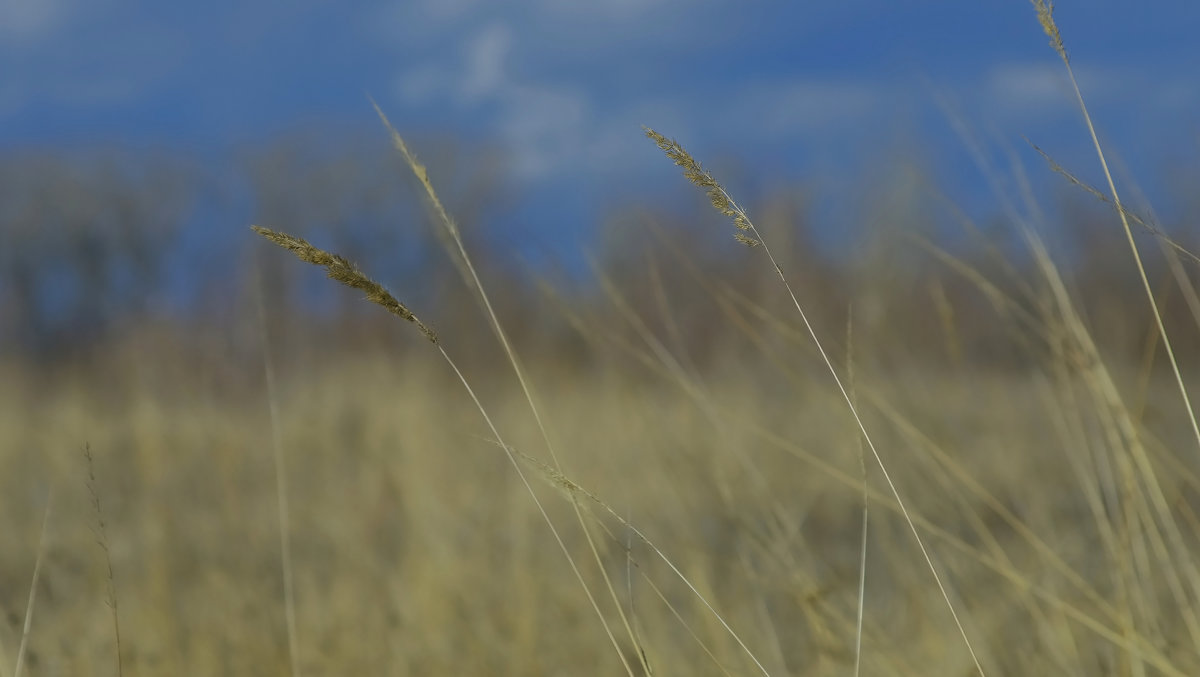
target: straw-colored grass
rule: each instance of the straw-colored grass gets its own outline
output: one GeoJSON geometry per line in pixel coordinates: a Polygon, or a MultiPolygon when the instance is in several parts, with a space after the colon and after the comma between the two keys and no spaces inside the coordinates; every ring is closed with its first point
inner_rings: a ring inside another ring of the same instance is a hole
{"type": "MultiPolygon", "coordinates": [[[[454,381],[416,353],[409,359],[370,354],[325,365],[284,361],[280,366],[281,436],[289,461],[299,652],[304,672],[621,674],[623,670],[536,510],[454,381]]],[[[532,368],[556,423],[572,441],[562,451],[576,481],[653,540],[743,637],[773,674],[846,674],[853,665],[862,484],[851,420],[829,388],[812,383],[800,359],[785,373],[681,382],[666,372],[648,380],[640,356],[613,348],[593,378],[532,368]],[[735,455],[747,455],[766,480],[762,487],[735,455]],[[793,389],[792,401],[762,396],[763,390],[793,389]],[[706,406],[724,413],[714,423],[706,406]]],[[[1088,441],[1088,407],[1068,407],[1081,386],[1028,375],[947,374],[878,382],[867,371],[856,376],[859,399],[872,413],[878,443],[893,459],[894,478],[957,592],[954,598],[995,674],[1115,674],[1121,657],[1141,650],[1169,675],[1198,669],[1184,625],[1164,621],[1154,642],[1141,631],[1123,634],[1114,561],[1122,552],[1087,506],[1088,441]]],[[[278,556],[275,490],[264,403],[230,396],[219,384],[165,391],[145,385],[105,407],[103,384],[71,379],[53,390],[54,428],[35,414],[5,437],[7,505],[20,492],[8,477],[78,476],[78,452],[65,443],[86,433],[97,455],[120,607],[127,673],[280,674],[288,663],[278,556]],[[51,453],[33,456],[18,451],[36,447],[51,453]]],[[[871,483],[872,526],[863,633],[863,674],[964,673],[970,662],[886,487],[871,483]]],[[[95,550],[87,496],[60,493],[52,525],[26,675],[112,665],[112,627],[104,601],[105,569],[95,550]]],[[[706,648],[733,674],[746,673],[742,653],[673,573],[641,543],[602,540],[608,573],[617,579],[655,672],[719,673],[706,648]],[[626,546],[639,565],[626,573],[626,546]]],[[[489,412],[516,448],[535,446],[539,434],[519,401],[488,385],[489,412]]],[[[3,571],[27,585],[36,553],[38,518],[3,533],[3,571]]],[[[1168,621],[1180,602],[1165,577],[1140,578],[1135,597],[1168,621]]],[[[1194,475],[1161,472],[1167,492],[1182,497],[1197,487],[1194,475]]],[[[572,507],[536,486],[557,523],[569,523],[572,507]]],[[[590,560],[586,539],[572,530],[563,539],[578,561],[590,560]]],[[[5,611],[21,608],[20,588],[6,584],[5,611]]],[[[1169,447],[1157,446],[1156,466],[1169,471],[1169,447]]],[[[1158,383],[1155,399],[1169,403],[1170,383],[1158,383]]],[[[604,589],[597,571],[584,571],[589,586],[604,589]]],[[[9,626],[3,639],[15,649],[18,626],[9,626]]],[[[10,388],[3,406],[25,407],[10,388]]]]}

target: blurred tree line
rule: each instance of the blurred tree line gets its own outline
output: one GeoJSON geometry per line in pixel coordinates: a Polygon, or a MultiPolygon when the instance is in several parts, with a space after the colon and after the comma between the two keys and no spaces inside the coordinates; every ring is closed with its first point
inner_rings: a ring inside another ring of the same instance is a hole
{"type": "MultiPolygon", "coordinates": [[[[391,321],[285,255],[268,255],[246,227],[253,222],[292,232],[351,258],[417,308],[433,309],[433,324],[458,336],[490,337],[471,296],[430,225],[420,192],[396,156],[374,138],[327,141],[320,135],[299,133],[240,155],[232,170],[215,170],[194,159],[158,152],[25,150],[0,153],[0,352],[5,358],[41,364],[118,345],[131,333],[157,326],[180,351],[197,340],[235,333],[257,309],[256,294],[262,294],[273,331],[283,332],[301,322],[324,327],[325,349],[354,349],[391,321]]],[[[422,156],[504,313],[523,339],[568,360],[583,359],[582,340],[571,324],[584,318],[595,326],[628,326],[630,313],[697,366],[721,360],[722,335],[765,310],[790,319],[772,270],[728,237],[728,226],[697,197],[695,210],[680,214],[630,204],[608,215],[589,245],[597,258],[596,271],[526,270],[502,232],[489,231],[491,217],[513,207],[501,152],[428,139],[422,156]]],[[[1016,344],[997,333],[995,302],[970,279],[977,275],[1020,303],[1037,305],[1028,295],[1035,268],[1013,229],[1000,220],[970,225],[958,211],[940,204],[922,174],[910,167],[900,167],[880,186],[864,186],[863,207],[854,224],[812,223],[811,199],[804,186],[786,185],[764,190],[749,208],[825,334],[841,335],[853,302],[858,334],[878,346],[896,346],[894,359],[1010,364],[1016,344]]],[[[1105,347],[1136,361],[1154,348],[1151,318],[1114,213],[1089,198],[1064,189],[1050,238],[1073,291],[1105,347]]],[[[1183,337],[1176,350],[1200,359],[1194,297],[1200,266],[1184,260],[1185,290],[1152,236],[1139,235],[1169,325],[1183,337]]],[[[1195,228],[1166,228],[1184,247],[1200,252],[1195,228]]]]}

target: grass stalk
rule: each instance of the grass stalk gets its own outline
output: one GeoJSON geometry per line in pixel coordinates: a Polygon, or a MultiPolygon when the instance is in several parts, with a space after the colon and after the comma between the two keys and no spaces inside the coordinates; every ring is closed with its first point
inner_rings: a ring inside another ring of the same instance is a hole
{"type": "Polygon", "coordinates": [[[51,510],[53,495],[52,489],[47,497],[39,538],[35,562],[22,629],[21,639],[18,649],[13,677],[21,677],[27,652],[30,633],[43,560],[46,548],[46,538],[51,510]]]}
{"type": "Polygon", "coordinates": [[[86,485],[91,499],[91,504],[97,520],[96,542],[103,554],[107,571],[106,604],[109,608],[113,625],[115,648],[115,657],[118,677],[123,677],[123,666],[120,619],[115,577],[105,519],[97,486],[93,455],[89,445],[85,443],[83,453],[87,467],[86,485]]]}
{"type": "Polygon", "coordinates": [[[324,267],[329,278],[364,292],[367,300],[383,307],[393,314],[415,325],[425,338],[432,343],[459,380],[494,436],[501,444],[511,464],[549,529],[591,604],[627,673],[633,677],[633,672],[570,551],[508,445],[504,444],[501,435],[467,379],[441,343],[435,333],[381,285],[368,277],[344,257],[321,250],[302,239],[255,225],[252,229],[270,241],[292,252],[303,261],[324,267]]]}
{"type": "MultiPolygon", "coordinates": [[[[869,518],[869,478],[865,452],[861,435],[856,435],[856,444],[862,480],[862,514],[859,571],[854,654],[854,676],[858,677],[861,673],[862,643],[865,600],[869,518]]],[[[850,387],[851,399],[857,407],[858,403],[853,354],[854,339],[853,334],[853,322],[854,312],[852,306],[847,313],[846,346],[846,358],[847,378],[850,387]]]]}
{"type": "Polygon", "coordinates": [[[539,470],[545,479],[553,485],[567,494],[585,498],[619,523],[655,554],[695,596],[708,610],[763,674],[769,676],[769,673],[743,640],[716,609],[707,600],[694,584],[658,546],[637,527],[622,516],[607,503],[554,468],[523,452],[509,449],[511,455],[516,455],[539,470]]]}
{"type": "Polygon", "coordinates": [[[277,502],[279,544],[290,674],[294,677],[301,675],[291,540],[289,497],[286,460],[282,442],[277,390],[261,282],[261,277],[255,276],[255,294],[263,361],[264,375],[268,404],[271,433],[271,445],[277,502]]]}
{"type": "Polygon", "coordinates": [[[780,266],[764,239],[743,208],[734,201],[725,190],[678,142],[669,139],[650,128],[645,128],[645,135],[654,141],[675,164],[683,168],[685,177],[705,190],[714,208],[731,219],[737,230],[734,235],[739,242],[751,247],[761,246],[769,262],[785,288],[823,362],[832,376],[860,431],[895,498],[943,598],[976,668],[982,677],[986,674],[951,599],[945,584],[915,524],[854,403],[780,266]]]}
{"type": "Polygon", "coordinates": [[[1169,362],[1198,447],[1200,447],[1200,425],[1186,386],[1143,262],[1140,251],[1134,239],[1128,212],[1124,207],[1114,181],[1108,162],[1080,88],[1059,30],[1053,16],[1053,0],[1031,0],[1037,12],[1039,20],[1054,49],[1064,64],[1069,80],[1104,174],[1112,200],[1121,221],[1131,253],[1163,344],[1163,348],[1169,362]]]}
{"type": "MultiPolygon", "coordinates": [[[[420,163],[378,105],[372,101],[378,115],[389,133],[393,143],[425,190],[438,224],[453,246],[462,269],[468,278],[468,283],[478,296],[485,310],[487,318],[513,370],[542,439],[556,468],[562,473],[563,467],[549,433],[522,364],[494,308],[462,239],[460,230],[443,205],[428,175],[427,169],[420,163]]],[[[631,642],[638,647],[637,635],[625,613],[617,592],[576,501],[573,496],[571,502],[578,523],[619,617],[631,642]]],[[[619,646],[614,646],[631,677],[632,670],[619,646]]],[[[607,626],[607,620],[600,613],[600,621],[607,626]]]]}

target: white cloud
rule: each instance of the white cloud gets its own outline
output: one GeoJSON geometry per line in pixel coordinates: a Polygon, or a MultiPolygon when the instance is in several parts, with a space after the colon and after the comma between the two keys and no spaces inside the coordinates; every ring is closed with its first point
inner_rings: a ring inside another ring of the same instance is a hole
{"type": "MultiPolygon", "coordinates": [[[[682,0],[610,0],[590,4],[564,0],[515,0],[501,4],[475,0],[387,0],[390,17],[373,28],[392,32],[388,39],[408,69],[397,80],[397,95],[407,104],[456,113],[508,145],[519,175],[529,180],[577,167],[606,172],[620,171],[638,161],[639,124],[655,125],[673,136],[702,138],[739,138],[758,144],[802,142],[807,152],[903,133],[920,124],[930,103],[912,76],[896,75],[896,69],[830,69],[830,64],[797,62],[791,73],[774,68],[758,75],[746,58],[730,66],[742,70],[742,78],[722,73],[706,84],[677,57],[703,45],[732,52],[755,38],[743,24],[705,2],[682,7],[682,0]]],[[[970,109],[966,115],[1022,124],[1071,113],[1074,100],[1061,65],[1048,57],[1040,61],[1000,63],[956,87],[970,109]]],[[[1084,96],[1099,103],[1127,100],[1130,91],[1147,92],[1152,80],[1134,72],[1079,69],[1084,96]]],[[[850,26],[860,13],[888,6],[883,0],[851,0],[799,10],[803,33],[816,32],[832,24],[850,26]]],[[[1196,90],[1185,85],[1142,101],[1168,100],[1182,108],[1196,90]]]]}
{"type": "Polygon", "coordinates": [[[514,33],[506,23],[493,23],[473,33],[463,44],[459,52],[446,55],[439,61],[428,62],[404,72],[397,80],[397,92],[403,100],[411,104],[460,108],[468,111],[484,107],[494,111],[492,123],[496,133],[508,146],[512,155],[514,174],[527,179],[540,178],[562,168],[579,155],[585,143],[585,132],[590,109],[585,95],[569,86],[527,80],[510,74],[506,66],[514,46],[514,33]]]}
{"type": "Polygon", "coordinates": [[[424,59],[421,63],[402,72],[396,79],[396,90],[403,100],[412,104],[435,104],[438,98],[453,98],[456,104],[468,106],[477,105],[498,96],[510,83],[505,71],[505,63],[511,50],[513,40],[512,31],[505,24],[493,24],[479,31],[465,42],[459,53],[440,60],[424,59]]]}
{"type": "Polygon", "coordinates": [[[511,30],[505,24],[494,24],[480,32],[471,40],[466,49],[464,72],[460,87],[460,94],[467,102],[474,102],[498,93],[506,85],[505,62],[511,50],[513,38],[511,30]]]}
{"type": "Polygon", "coordinates": [[[502,118],[499,122],[499,128],[513,155],[515,173],[527,179],[541,178],[553,172],[586,162],[581,155],[586,139],[589,107],[585,97],[580,93],[561,88],[530,86],[519,86],[505,92],[502,118]]]}
{"type": "Polygon", "coordinates": [[[984,89],[987,105],[997,110],[1020,116],[1042,116],[1060,111],[1071,102],[1073,96],[1061,65],[1052,61],[1036,64],[1024,64],[1008,63],[993,68],[985,80],[984,89]]]}
{"type": "MultiPolygon", "coordinates": [[[[1076,97],[1061,63],[1048,60],[1039,64],[1006,63],[994,67],[983,81],[978,92],[980,103],[987,107],[986,115],[1031,120],[1055,117],[1065,114],[1076,114],[1076,97]]],[[[1148,113],[1158,113],[1168,109],[1185,109],[1195,106],[1198,97],[1193,77],[1176,73],[1148,73],[1144,70],[1126,66],[1104,66],[1083,65],[1075,67],[1076,77],[1083,96],[1090,106],[1116,106],[1122,109],[1132,106],[1141,106],[1148,113]]]]}
{"type": "Polygon", "coordinates": [[[700,30],[703,15],[695,11],[694,0],[603,0],[599,2],[579,2],[575,0],[512,0],[504,2],[487,2],[482,0],[383,0],[361,15],[361,31],[374,39],[394,46],[402,53],[440,51],[481,27],[501,22],[511,27],[523,53],[531,51],[540,53],[552,45],[557,57],[599,57],[619,49],[637,49],[645,46],[689,48],[710,38],[719,28],[710,25],[707,33],[700,30]]]}
{"type": "Polygon", "coordinates": [[[0,0],[0,44],[18,44],[34,42],[44,37],[58,26],[67,15],[66,3],[61,0],[0,0]]]}

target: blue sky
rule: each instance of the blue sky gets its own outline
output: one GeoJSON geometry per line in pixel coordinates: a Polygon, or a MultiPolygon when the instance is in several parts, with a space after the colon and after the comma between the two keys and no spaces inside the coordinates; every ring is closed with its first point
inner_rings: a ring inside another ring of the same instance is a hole
{"type": "MultiPolygon", "coordinates": [[[[688,190],[639,130],[644,123],[678,139],[702,160],[731,158],[765,184],[806,183],[832,203],[853,204],[862,177],[888,155],[914,148],[967,202],[985,199],[965,152],[935,101],[944,96],[979,133],[1000,144],[1011,144],[1032,162],[1020,136],[1026,135],[1093,179],[1095,164],[1063,73],[1026,0],[844,0],[837,2],[626,0],[575,2],[564,0],[375,0],[262,2],[142,3],[123,0],[0,0],[0,148],[117,145],[185,150],[218,163],[238,150],[301,127],[339,133],[379,129],[365,95],[374,95],[401,131],[415,139],[434,134],[500,147],[516,205],[507,217],[539,232],[594,220],[614,200],[648,201],[688,190]]],[[[1178,0],[1139,4],[1106,0],[1059,0],[1056,13],[1084,91],[1105,137],[1145,182],[1153,185],[1172,161],[1194,167],[1200,151],[1200,3],[1178,0]]]]}

